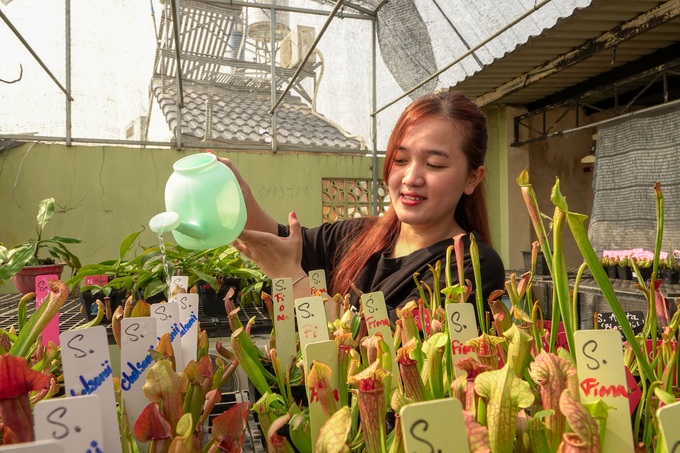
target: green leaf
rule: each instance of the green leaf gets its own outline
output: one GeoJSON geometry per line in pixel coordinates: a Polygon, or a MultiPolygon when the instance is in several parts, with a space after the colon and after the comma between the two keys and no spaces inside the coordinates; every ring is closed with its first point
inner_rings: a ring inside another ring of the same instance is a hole
{"type": "Polygon", "coordinates": [[[141,231],[137,232],[134,232],[129,235],[121,242],[119,250],[119,255],[121,262],[127,254],[131,250],[133,246],[135,241],[141,232],[141,231]]]}
{"type": "Polygon", "coordinates": [[[22,269],[30,259],[36,253],[38,242],[32,241],[29,243],[21,246],[12,250],[12,253],[8,260],[0,268],[0,281],[7,280],[22,269]]]}
{"type": "Polygon", "coordinates": [[[147,299],[166,290],[167,288],[167,284],[166,282],[155,280],[157,281],[153,281],[147,285],[144,291],[144,298],[147,299]]]}
{"type": "Polygon", "coordinates": [[[46,223],[53,217],[55,206],[55,202],[54,198],[48,198],[40,201],[39,208],[37,218],[37,224],[39,240],[46,223]]]}

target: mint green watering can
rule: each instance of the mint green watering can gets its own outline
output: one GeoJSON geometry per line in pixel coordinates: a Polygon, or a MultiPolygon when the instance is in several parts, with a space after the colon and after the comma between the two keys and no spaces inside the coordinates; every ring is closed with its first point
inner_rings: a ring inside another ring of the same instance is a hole
{"type": "Polygon", "coordinates": [[[245,225],[247,215],[243,195],[233,172],[225,165],[218,161],[215,155],[208,153],[189,155],[177,161],[173,166],[174,171],[167,181],[165,189],[165,204],[167,211],[156,215],[149,222],[150,229],[159,235],[171,231],[178,245],[185,248],[195,250],[203,250],[229,244],[238,237],[245,225]]]}

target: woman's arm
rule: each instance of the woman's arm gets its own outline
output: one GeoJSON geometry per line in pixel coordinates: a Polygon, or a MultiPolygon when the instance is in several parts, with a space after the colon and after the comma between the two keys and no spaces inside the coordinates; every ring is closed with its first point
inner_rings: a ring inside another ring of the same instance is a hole
{"type": "Polygon", "coordinates": [[[269,214],[265,212],[256,200],[248,184],[230,159],[218,157],[218,160],[225,165],[234,173],[243,194],[247,213],[247,217],[245,229],[274,234],[278,234],[278,224],[269,214]]]}

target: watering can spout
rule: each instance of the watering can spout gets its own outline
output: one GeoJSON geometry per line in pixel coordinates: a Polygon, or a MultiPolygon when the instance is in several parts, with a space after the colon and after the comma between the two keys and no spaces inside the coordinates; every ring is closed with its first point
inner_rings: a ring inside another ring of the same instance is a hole
{"type": "Polygon", "coordinates": [[[155,233],[160,235],[167,232],[176,231],[192,238],[200,240],[206,239],[207,236],[201,227],[198,225],[186,222],[182,222],[178,213],[169,211],[155,215],[149,222],[150,229],[155,233]]]}

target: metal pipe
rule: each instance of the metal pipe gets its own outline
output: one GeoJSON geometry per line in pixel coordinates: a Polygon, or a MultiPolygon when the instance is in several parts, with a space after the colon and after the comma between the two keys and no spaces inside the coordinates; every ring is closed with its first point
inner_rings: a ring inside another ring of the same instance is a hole
{"type": "MultiPolygon", "coordinates": [[[[70,0],[65,0],[65,77],[66,91],[71,92],[71,4],[70,0]]],[[[68,96],[65,101],[65,123],[66,145],[71,147],[72,121],[72,100],[68,96]]]]}
{"type": "MultiPolygon", "coordinates": [[[[275,5],[256,2],[233,0],[211,0],[209,1],[201,1],[202,3],[211,4],[216,4],[222,6],[226,5],[244,7],[255,7],[265,9],[272,9],[275,5]]],[[[377,13],[353,4],[345,3],[348,6],[365,14],[342,14],[342,18],[346,19],[373,20],[377,13]]],[[[281,11],[286,11],[290,12],[325,16],[329,15],[329,11],[323,10],[295,7],[285,5],[281,5],[276,8],[281,11]]],[[[378,7],[376,11],[380,8],[378,7]]]]}
{"type": "Polygon", "coordinates": [[[373,112],[374,115],[393,105],[400,100],[421,87],[470,55],[506,31],[550,2],[552,0],[543,0],[509,23],[475,46],[467,51],[450,63],[446,65],[441,69],[431,75],[395,99],[379,109],[373,112]]]}
{"type": "MultiPolygon", "coordinates": [[[[271,136],[271,145],[272,153],[277,153],[277,113],[275,109],[276,91],[276,41],[275,37],[276,31],[276,9],[275,7],[271,9],[270,32],[270,43],[271,65],[271,109],[269,113],[271,114],[271,125],[272,129],[271,136]]],[[[276,4],[276,0],[274,0],[274,5],[276,4]]]]}
{"type": "Polygon", "coordinates": [[[289,91],[299,74],[302,70],[313,52],[315,50],[318,43],[338,11],[344,0],[337,0],[337,1],[333,9],[310,48],[296,70],[288,84],[279,98],[269,112],[271,115],[282,101],[285,96],[289,91]]]}
{"type": "Polygon", "coordinates": [[[581,131],[582,130],[598,126],[612,122],[646,113],[664,109],[672,106],[680,105],[680,99],[679,99],[666,103],[657,105],[632,112],[585,125],[546,135],[543,139],[547,139],[556,136],[561,136],[581,131]]]}
{"type": "Polygon", "coordinates": [[[181,133],[182,125],[183,91],[182,81],[181,58],[181,45],[179,33],[179,10],[178,6],[179,0],[171,0],[171,8],[173,23],[173,32],[175,44],[176,76],[177,91],[176,98],[177,122],[175,133],[175,137],[177,145],[177,150],[182,149],[181,133]]]}
{"type": "Polygon", "coordinates": [[[0,16],[7,25],[13,32],[44,70],[57,85],[60,89],[68,98],[69,100],[73,101],[72,97],[68,90],[64,87],[61,84],[53,74],[47,67],[17,29],[13,25],[7,16],[0,9],[0,16]]]}
{"type": "MultiPolygon", "coordinates": [[[[378,215],[378,168],[377,145],[377,116],[371,116],[371,132],[372,154],[372,215],[378,215]]],[[[376,49],[377,45],[377,30],[376,19],[372,23],[372,35],[371,70],[371,110],[375,109],[377,104],[377,66],[376,62],[377,58],[377,53],[376,49]]]]}
{"type": "MultiPolygon", "coordinates": [[[[155,141],[133,140],[90,138],[73,138],[72,143],[82,143],[96,145],[118,145],[134,147],[154,147],[171,149],[176,148],[171,142],[161,142],[155,141]]],[[[333,154],[344,154],[357,155],[365,157],[371,157],[371,154],[360,153],[355,149],[342,149],[320,146],[311,147],[294,145],[279,145],[278,151],[297,153],[303,152],[314,154],[324,153],[333,154]]],[[[52,142],[65,143],[65,137],[56,136],[20,135],[0,134],[0,139],[4,139],[25,142],[52,142]]],[[[210,149],[217,149],[241,151],[269,151],[272,149],[267,145],[235,145],[215,143],[209,143],[210,149]]],[[[205,150],[207,144],[201,144],[195,143],[185,147],[188,149],[205,150]]]]}

